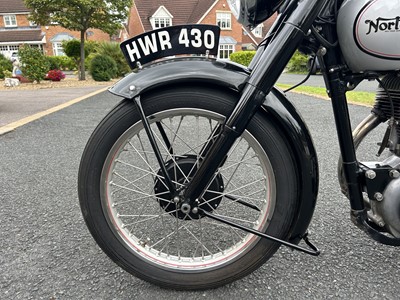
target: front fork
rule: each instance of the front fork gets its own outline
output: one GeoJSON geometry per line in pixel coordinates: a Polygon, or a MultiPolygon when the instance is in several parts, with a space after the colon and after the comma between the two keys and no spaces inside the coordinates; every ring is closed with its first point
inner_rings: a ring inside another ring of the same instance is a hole
{"type": "Polygon", "coordinates": [[[208,147],[208,150],[196,173],[180,196],[184,206],[188,208],[192,208],[196,206],[196,202],[202,195],[212,181],[214,175],[218,170],[227,154],[236,140],[244,131],[250,121],[265,100],[265,96],[269,93],[303,38],[308,29],[327,1],[312,0],[302,1],[303,2],[292,1],[280,17],[281,22],[280,26],[275,26],[276,29],[273,37],[266,48],[259,49],[257,57],[257,64],[249,77],[248,81],[241,94],[241,97],[233,111],[224,124],[220,125],[217,136],[212,141],[212,145],[208,147]]]}

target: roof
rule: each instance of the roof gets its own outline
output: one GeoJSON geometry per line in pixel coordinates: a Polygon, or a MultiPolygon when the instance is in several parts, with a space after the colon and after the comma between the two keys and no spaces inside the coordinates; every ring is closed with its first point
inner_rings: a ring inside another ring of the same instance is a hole
{"type": "Polygon", "coordinates": [[[25,5],[23,0],[0,0],[0,14],[14,13],[29,12],[30,10],[25,5]]]}
{"type": "Polygon", "coordinates": [[[223,45],[221,44],[235,44],[236,46],[237,42],[233,37],[229,36],[220,36],[219,43],[219,44],[223,45]]]}
{"type": "Polygon", "coordinates": [[[51,43],[62,42],[66,40],[70,40],[75,39],[71,34],[64,32],[60,32],[62,33],[58,33],[54,36],[50,40],[51,43]]]}
{"type": "Polygon", "coordinates": [[[160,6],[164,6],[173,16],[173,25],[179,25],[184,24],[197,23],[200,19],[209,9],[216,0],[177,0],[173,1],[169,0],[135,0],[134,3],[136,6],[142,21],[145,30],[149,31],[153,29],[150,22],[150,17],[158,10],[160,6]]]}
{"type": "Polygon", "coordinates": [[[24,42],[39,42],[43,40],[43,38],[44,34],[42,33],[41,29],[30,29],[26,30],[12,30],[0,31],[0,39],[1,43],[24,42]]]}

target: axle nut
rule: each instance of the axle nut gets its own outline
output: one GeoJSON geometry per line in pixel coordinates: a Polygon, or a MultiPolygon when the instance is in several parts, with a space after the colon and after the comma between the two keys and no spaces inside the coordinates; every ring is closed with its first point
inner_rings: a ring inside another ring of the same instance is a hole
{"type": "Polygon", "coordinates": [[[183,205],[182,203],[181,210],[184,214],[186,214],[190,213],[191,209],[191,206],[189,204],[185,203],[183,205]]]}

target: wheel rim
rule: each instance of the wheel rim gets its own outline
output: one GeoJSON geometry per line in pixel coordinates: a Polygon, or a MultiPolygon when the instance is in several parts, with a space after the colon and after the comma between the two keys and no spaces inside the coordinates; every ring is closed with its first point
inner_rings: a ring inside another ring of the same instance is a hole
{"type": "MultiPolygon", "coordinates": [[[[259,241],[258,237],[207,218],[195,219],[191,217],[184,219],[178,217],[179,210],[164,208],[174,203],[165,205],[165,190],[158,194],[155,188],[159,173],[159,168],[141,122],[136,122],[116,142],[107,156],[102,172],[101,189],[102,206],[112,231],[130,251],[151,263],[168,269],[191,270],[202,270],[227,264],[247,253],[259,241]],[[160,205],[160,201],[164,201],[164,205],[160,205]]],[[[219,197],[218,205],[214,204],[215,199],[203,199],[202,204],[208,207],[210,202],[217,207],[210,211],[227,219],[260,231],[265,231],[274,212],[276,191],[274,173],[267,156],[259,143],[249,132],[245,131],[232,148],[226,161],[215,176],[221,178],[218,184],[223,180],[223,190],[214,191],[219,197]]],[[[197,157],[201,148],[217,125],[224,121],[224,117],[214,112],[200,109],[172,109],[152,115],[150,119],[152,128],[165,161],[172,162],[175,176],[172,178],[176,187],[185,184],[187,180],[178,160],[197,157]],[[164,129],[172,146],[173,154],[169,153],[155,122],[160,123],[164,129]],[[178,177],[184,177],[183,183],[178,177]]]]}

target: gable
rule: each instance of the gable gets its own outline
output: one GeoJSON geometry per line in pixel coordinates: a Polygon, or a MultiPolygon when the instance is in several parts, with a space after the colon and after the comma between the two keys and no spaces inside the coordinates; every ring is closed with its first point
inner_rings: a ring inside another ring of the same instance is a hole
{"type": "Polygon", "coordinates": [[[153,29],[152,25],[150,20],[156,13],[161,11],[160,8],[164,7],[167,12],[173,17],[173,25],[189,24],[193,24],[197,23],[200,19],[207,11],[216,0],[173,0],[175,1],[167,0],[135,0],[134,5],[137,10],[139,15],[145,31],[149,31],[153,29]]]}
{"type": "Polygon", "coordinates": [[[173,16],[165,7],[165,6],[161,5],[163,6],[160,6],[157,10],[152,16],[154,18],[156,17],[173,18],[173,16]]]}

